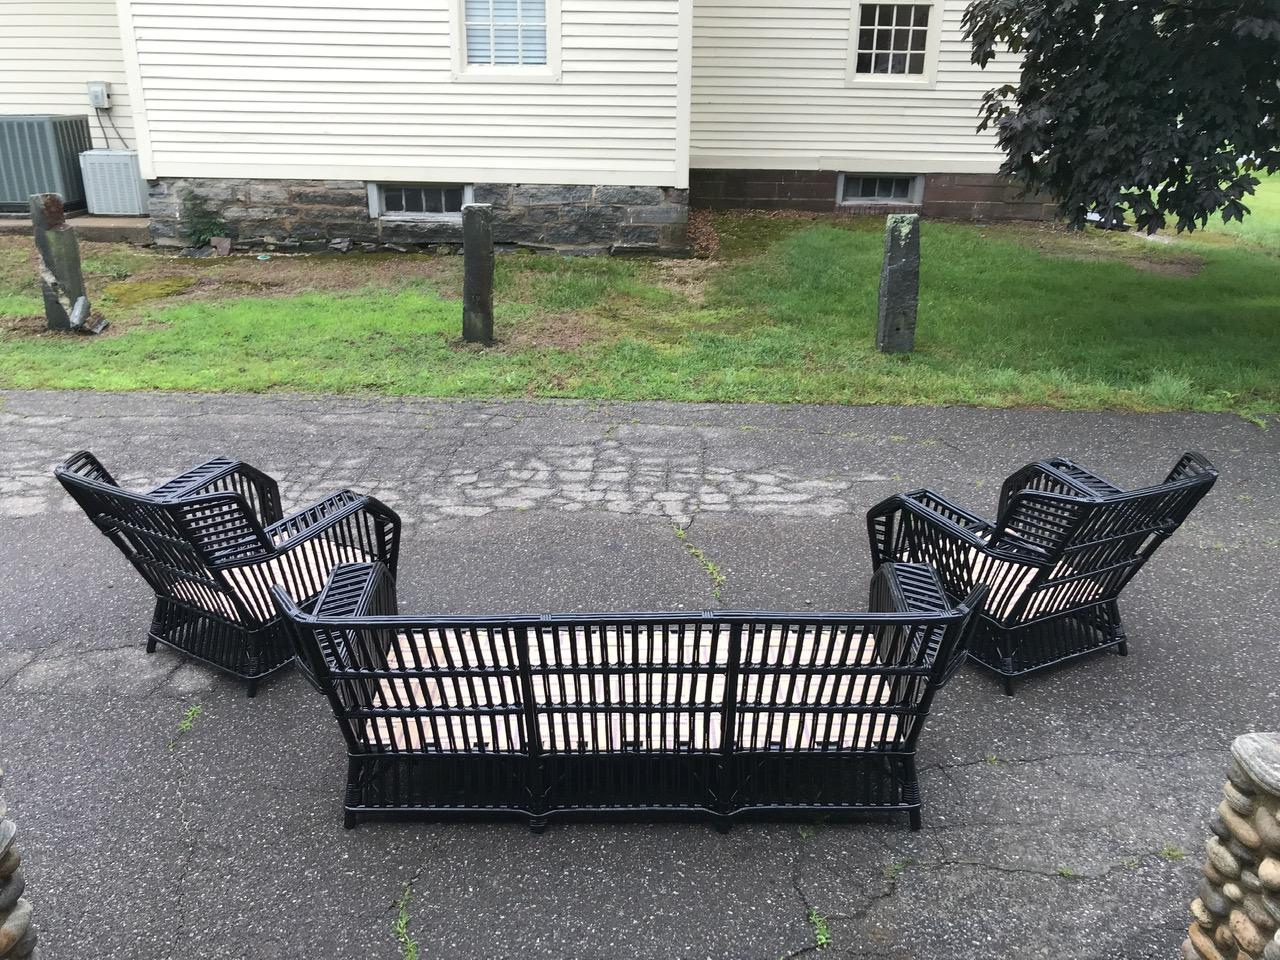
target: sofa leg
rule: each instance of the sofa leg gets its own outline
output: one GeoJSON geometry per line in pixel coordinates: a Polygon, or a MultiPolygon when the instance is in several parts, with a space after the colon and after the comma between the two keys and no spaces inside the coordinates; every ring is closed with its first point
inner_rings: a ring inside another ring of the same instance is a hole
{"type": "Polygon", "coordinates": [[[146,652],[149,654],[154,653],[157,647],[158,640],[153,634],[149,634],[147,639],[146,648],[146,652]]]}
{"type": "Polygon", "coordinates": [[[360,817],[356,812],[349,810],[344,810],[343,827],[347,830],[352,830],[358,825],[360,817]]]}
{"type": "Polygon", "coordinates": [[[1128,656],[1128,649],[1127,640],[1121,640],[1117,646],[1116,651],[1119,656],[1126,657],[1128,656]]]}
{"type": "Polygon", "coordinates": [[[1014,677],[1007,675],[1002,675],[1004,696],[1014,697],[1014,677]]]}
{"type": "Polygon", "coordinates": [[[545,816],[535,816],[530,818],[529,823],[530,832],[536,835],[544,833],[548,824],[548,818],[545,816]]]}
{"type": "Polygon", "coordinates": [[[255,698],[258,690],[258,679],[254,678],[249,680],[247,684],[247,697],[250,699],[255,698]]]}
{"type": "Polygon", "coordinates": [[[909,811],[910,823],[910,829],[914,832],[919,832],[922,828],[922,812],[918,809],[913,809],[909,811]]]}

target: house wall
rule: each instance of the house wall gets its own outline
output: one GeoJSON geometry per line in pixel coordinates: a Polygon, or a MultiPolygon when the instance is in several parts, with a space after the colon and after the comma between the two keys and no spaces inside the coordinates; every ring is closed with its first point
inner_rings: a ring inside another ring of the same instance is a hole
{"type": "Polygon", "coordinates": [[[108,80],[113,104],[108,114],[129,148],[137,145],[115,0],[0,0],[0,114],[83,114],[89,117],[94,146],[120,148],[123,144],[105,115],[101,127],[89,104],[85,84],[91,80],[108,80]]]}
{"type": "Polygon", "coordinates": [[[259,178],[283,180],[377,180],[686,187],[687,183],[687,97],[680,92],[687,73],[689,44],[680,40],[691,0],[561,0],[559,78],[534,81],[481,81],[455,77],[450,0],[119,0],[136,40],[137,81],[145,99],[148,139],[143,173],[152,178],[259,178]]]}
{"type": "Polygon", "coordinates": [[[925,176],[922,208],[927,214],[955,216],[1042,216],[1048,207],[1028,200],[995,175],[1002,158],[993,135],[976,133],[981,95],[989,88],[1018,79],[1017,58],[1005,54],[981,70],[971,64],[961,22],[968,0],[935,0],[932,15],[938,22],[936,70],[931,84],[849,81],[848,68],[855,0],[810,0],[799,6],[756,0],[695,0],[690,155],[692,174],[691,201],[695,206],[835,209],[835,185],[838,172],[916,174],[925,176]]]}

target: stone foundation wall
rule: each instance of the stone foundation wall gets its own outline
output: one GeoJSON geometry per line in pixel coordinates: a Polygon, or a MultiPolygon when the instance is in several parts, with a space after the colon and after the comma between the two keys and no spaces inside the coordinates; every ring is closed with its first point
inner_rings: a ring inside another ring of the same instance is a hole
{"type": "Polygon", "coordinates": [[[845,205],[836,203],[839,172],[832,171],[790,170],[715,170],[695,169],[690,172],[690,206],[719,210],[743,209],[885,214],[916,212],[930,218],[970,220],[1025,219],[1037,220],[1052,219],[1056,210],[1051,203],[1019,196],[1019,189],[1004,178],[989,174],[932,174],[924,175],[922,203],[845,205]]]}
{"type": "Polygon", "coordinates": [[[1213,836],[1208,840],[1204,877],[1190,909],[1194,919],[1181,949],[1183,960],[1280,960],[1280,734],[1248,734],[1237,739],[1232,747],[1233,759],[1223,791],[1223,799],[1209,820],[1213,836]]]}
{"type": "MultiPolygon", "coordinates": [[[[364,181],[204,179],[163,178],[152,184],[150,200],[151,234],[157,245],[184,246],[184,197],[188,191],[204,200],[208,209],[225,223],[235,249],[315,252],[333,250],[454,252],[461,243],[461,221],[429,221],[370,217],[364,181]]],[[[497,244],[582,253],[654,253],[679,256],[687,252],[688,191],[676,188],[555,185],[475,184],[473,201],[494,206],[494,239],[497,244]]]]}

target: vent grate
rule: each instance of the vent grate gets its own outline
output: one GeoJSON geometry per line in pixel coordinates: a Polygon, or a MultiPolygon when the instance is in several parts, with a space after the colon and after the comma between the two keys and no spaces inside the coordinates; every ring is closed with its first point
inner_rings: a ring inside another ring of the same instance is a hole
{"type": "Polygon", "coordinates": [[[30,195],[41,193],[55,193],[61,196],[67,209],[84,208],[85,193],[78,155],[92,146],[88,118],[83,115],[18,115],[0,117],[0,211],[24,211],[28,209],[30,195]]]}
{"type": "Polygon", "coordinates": [[[147,189],[141,175],[137,152],[132,150],[94,149],[81,153],[80,159],[89,213],[103,215],[138,216],[147,214],[147,189]]]}

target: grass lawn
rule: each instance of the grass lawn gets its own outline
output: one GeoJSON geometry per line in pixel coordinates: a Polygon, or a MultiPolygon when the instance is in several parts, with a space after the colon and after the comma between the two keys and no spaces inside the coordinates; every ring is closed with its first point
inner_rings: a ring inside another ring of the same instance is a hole
{"type": "Polygon", "coordinates": [[[1224,223],[1220,220],[1211,220],[1205,229],[1211,236],[1218,235],[1228,237],[1259,247],[1280,255],[1280,172],[1271,176],[1259,175],[1261,182],[1253,197],[1246,198],[1245,202],[1252,212],[1241,222],[1224,223]]]}
{"type": "Polygon", "coordinates": [[[1280,258],[1248,237],[1202,235],[1165,244],[1130,235],[1067,232],[1047,226],[925,223],[918,351],[909,357],[885,357],[872,348],[883,223],[872,219],[749,215],[715,217],[721,248],[710,260],[665,261],[510,254],[499,258],[497,289],[499,345],[486,351],[459,343],[461,258],[373,255],[178,260],[116,246],[85,245],[91,297],[114,323],[108,335],[92,338],[42,334],[29,242],[0,238],[0,387],[352,392],[449,397],[524,396],[715,401],[1026,405],[1073,409],[1226,410],[1257,418],[1280,410],[1280,258]]]}

